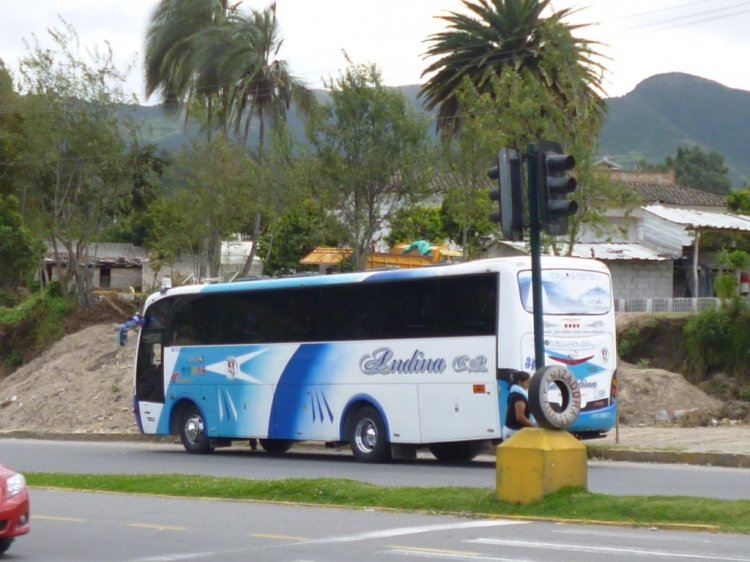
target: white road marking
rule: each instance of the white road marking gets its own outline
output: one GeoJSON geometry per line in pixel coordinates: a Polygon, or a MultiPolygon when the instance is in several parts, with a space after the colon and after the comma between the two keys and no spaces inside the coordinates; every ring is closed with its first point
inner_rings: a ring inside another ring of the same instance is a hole
{"type": "Polygon", "coordinates": [[[486,538],[463,541],[472,544],[479,544],[528,548],[545,549],[558,551],[562,550],[574,552],[580,552],[623,555],[628,554],[668,558],[702,559],[714,561],[739,562],[750,562],[750,557],[720,556],[716,554],[677,553],[663,550],[652,550],[633,548],[599,547],[595,546],[575,545],[524,540],[494,539],[486,538]]]}
{"type": "Polygon", "coordinates": [[[476,521],[469,521],[457,523],[420,526],[395,528],[343,536],[337,536],[325,538],[308,540],[303,544],[326,544],[345,543],[387,538],[410,535],[443,531],[511,525],[527,524],[529,522],[524,521],[506,520],[480,520],[476,521]]]}

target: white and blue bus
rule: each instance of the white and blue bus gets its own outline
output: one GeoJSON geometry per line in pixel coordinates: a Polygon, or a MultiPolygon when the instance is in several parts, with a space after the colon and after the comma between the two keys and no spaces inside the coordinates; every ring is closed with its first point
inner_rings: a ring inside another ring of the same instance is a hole
{"type": "MultiPolygon", "coordinates": [[[[265,279],[163,289],[147,298],[141,320],[135,369],[134,408],[139,429],[145,434],[178,435],[188,453],[206,453],[237,440],[258,440],[266,452],[283,453],[296,441],[319,441],[334,445],[348,444],[357,460],[380,463],[391,458],[392,451],[403,453],[425,446],[440,460],[470,460],[490,442],[499,442],[504,421],[509,375],[516,370],[535,371],[530,258],[526,257],[492,259],[414,269],[371,270],[364,272],[265,279]]],[[[600,436],[613,427],[616,417],[616,336],[611,281],[607,266],[590,259],[542,257],[545,363],[565,366],[577,378],[581,391],[581,411],[567,430],[584,438],[600,436]]]]}

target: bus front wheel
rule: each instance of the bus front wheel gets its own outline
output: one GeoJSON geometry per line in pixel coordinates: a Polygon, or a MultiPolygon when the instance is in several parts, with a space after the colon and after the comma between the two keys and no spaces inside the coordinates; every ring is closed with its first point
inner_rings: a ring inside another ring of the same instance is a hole
{"type": "Polygon", "coordinates": [[[367,406],[357,410],[351,415],[348,426],[348,436],[350,447],[355,458],[360,461],[370,463],[384,462],[390,459],[390,446],[387,439],[385,425],[380,415],[374,408],[367,406]]]}
{"type": "Polygon", "coordinates": [[[205,420],[199,409],[195,405],[191,404],[184,409],[181,417],[180,428],[180,435],[182,444],[188,453],[197,454],[205,454],[213,451],[210,441],[206,433],[205,420]]]}

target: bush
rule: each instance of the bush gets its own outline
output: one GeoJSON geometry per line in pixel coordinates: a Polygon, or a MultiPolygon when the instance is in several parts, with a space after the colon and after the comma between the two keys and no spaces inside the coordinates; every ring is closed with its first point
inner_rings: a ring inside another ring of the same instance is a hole
{"type": "Polygon", "coordinates": [[[750,349],[747,344],[750,340],[750,310],[740,299],[731,299],[718,310],[704,310],[689,320],[684,329],[685,341],[688,358],[686,374],[692,377],[696,383],[714,372],[723,371],[738,378],[745,378],[750,372],[750,349]]]}
{"type": "Polygon", "coordinates": [[[0,307],[0,375],[6,374],[14,368],[29,360],[64,335],[64,321],[75,307],[75,303],[54,295],[53,292],[46,291],[41,293],[36,293],[14,307],[0,307]]]}

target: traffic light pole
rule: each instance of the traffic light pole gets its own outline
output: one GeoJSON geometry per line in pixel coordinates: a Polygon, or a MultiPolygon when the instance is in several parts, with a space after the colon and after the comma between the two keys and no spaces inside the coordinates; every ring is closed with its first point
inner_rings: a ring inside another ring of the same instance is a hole
{"type": "Polygon", "coordinates": [[[532,292],[533,314],[535,359],[535,370],[544,367],[545,361],[543,312],[542,293],[540,247],[540,228],[539,205],[537,185],[540,180],[539,159],[538,146],[530,142],[527,147],[527,166],[531,259],[532,273],[532,292]]]}

